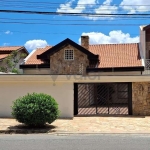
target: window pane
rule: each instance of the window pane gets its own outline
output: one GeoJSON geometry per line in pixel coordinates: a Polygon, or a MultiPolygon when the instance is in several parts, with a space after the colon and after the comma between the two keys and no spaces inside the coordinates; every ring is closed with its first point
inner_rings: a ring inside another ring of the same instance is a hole
{"type": "Polygon", "coordinates": [[[65,50],[65,60],[73,60],[74,59],[74,55],[73,50],[65,50]]]}

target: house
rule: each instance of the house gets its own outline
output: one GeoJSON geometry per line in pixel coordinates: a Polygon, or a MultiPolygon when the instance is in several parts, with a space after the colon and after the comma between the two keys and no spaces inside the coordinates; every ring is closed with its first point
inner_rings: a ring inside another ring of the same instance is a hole
{"type": "MultiPolygon", "coordinates": [[[[28,74],[33,75],[37,74],[46,75],[80,75],[83,77],[105,77],[109,79],[112,76],[133,76],[137,76],[136,77],[149,75],[150,65],[150,25],[145,26],[140,26],[140,43],[114,44],[105,44],[89,45],[89,36],[81,36],[81,45],[80,45],[69,39],[65,39],[65,40],[53,46],[47,46],[44,48],[40,48],[34,51],[27,57],[25,63],[20,65],[20,68],[23,69],[24,74],[28,74]]],[[[113,80],[107,82],[103,82],[100,80],[96,83],[91,81],[89,82],[85,81],[81,83],[77,82],[74,82],[74,115],[102,114],[137,115],[150,115],[150,82],[141,82],[141,80],[138,82],[133,82],[119,81],[119,77],[117,82],[113,80]]]]}
{"type": "Polygon", "coordinates": [[[23,75],[0,75],[0,81],[1,100],[0,113],[0,117],[11,117],[11,111],[10,106],[12,105],[12,101],[28,93],[35,92],[39,93],[40,92],[48,94],[55,98],[58,103],[62,118],[71,117],[78,115],[135,115],[146,116],[150,115],[150,42],[150,25],[140,27],[140,43],[114,44],[105,44],[89,45],[89,36],[81,36],[81,46],[68,38],[53,46],[47,46],[44,48],[39,48],[31,52],[26,58],[24,62],[20,65],[20,69],[23,69],[23,75]]]}
{"type": "Polygon", "coordinates": [[[70,74],[95,75],[141,75],[144,70],[144,60],[141,53],[142,53],[139,43],[127,44],[105,44],[89,45],[89,36],[81,36],[81,46],[71,40],[67,39],[54,46],[47,46],[44,48],[40,48],[32,52],[26,59],[25,63],[19,67],[24,70],[24,74],[54,74],[63,75],[70,74]]]}
{"type": "Polygon", "coordinates": [[[6,66],[6,62],[3,60],[6,58],[11,54],[12,54],[12,52],[16,51],[17,53],[16,57],[15,58],[19,59],[19,61],[17,64],[16,62],[16,67],[14,68],[17,68],[20,73],[22,73],[22,69],[19,68],[20,63],[22,63],[24,60],[24,58],[18,58],[23,54],[29,55],[27,54],[29,54],[25,47],[21,46],[3,46],[5,47],[0,47],[0,67],[2,67],[6,66]]]}

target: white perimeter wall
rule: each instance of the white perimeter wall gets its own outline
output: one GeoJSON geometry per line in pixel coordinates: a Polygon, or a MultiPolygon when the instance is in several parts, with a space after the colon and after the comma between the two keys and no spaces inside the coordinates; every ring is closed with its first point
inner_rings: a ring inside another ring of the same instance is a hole
{"type": "Polygon", "coordinates": [[[91,76],[83,77],[79,75],[73,76],[75,75],[70,75],[66,76],[64,75],[60,76],[54,75],[6,75],[0,75],[0,117],[11,117],[11,110],[12,102],[18,98],[18,97],[26,95],[28,93],[34,93],[32,92],[41,93],[45,93],[50,95],[55,98],[58,104],[59,104],[59,108],[61,112],[61,118],[72,118],[74,115],[74,83],[92,83],[113,82],[150,82],[150,76],[91,76]]]}
{"type": "Polygon", "coordinates": [[[53,85],[53,83],[48,81],[39,81],[39,79],[31,81],[30,80],[28,81],[23,80],[18,82],[16,78],[14,81],[10,81],[4,80],[6,81],[0,81],[0,117],[11,117],[11,110],[12,102],[18,98],[18,97],[26,95],[28,93],[32,93],[34,92],[39,93],[43,93],[48,94],[55,98],[55,99],[59,105],[59,110],[61,111],[61,115],[60,117],[68,118],[73,117],[73,93],[74,95],[73,88],[73,84],[71,83],[66,83],[62,82],[62,83],[57,82],[56,85],[53,85]]]}

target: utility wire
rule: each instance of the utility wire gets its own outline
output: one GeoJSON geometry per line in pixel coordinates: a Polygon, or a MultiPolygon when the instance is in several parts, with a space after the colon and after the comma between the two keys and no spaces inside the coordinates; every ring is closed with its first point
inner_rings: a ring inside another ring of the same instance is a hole
{"type": "MultiPolygon", "coordinates": [[[[79,23],[74,23],[70,24],[66,23],[68,24],[64,24],[58,23],[60,24],[56,24],[52,23],[54,24],[48,23],[40,23],[26,22],[10,22],[12,21],[7,22],[1,21],[0,23],[7,23],[11,24],[9,23],[14,24],[24,24],[33,25],[31,24],[38,25],[45,25],[58,26],[56,25],[61,26],[59,25],[64,26],[118,26],[118,24],[105,24],[107,23],[103,24],[86,24],[88,23],[85,24],[81,23],[83,24],[79,23]]],[[[119,24],[119,26],[139,26],[142,24],[119,24]]]]}
{"type": "MultiPolygon", "coordinates": [[[[12,20],[19,21],[17,20],[21,21],[19,20],[26,21],[43,21],[58,22],[63,22],[61,21],[66,22],[91,22],[91,20],[76,19],[52,19],[54,20],[50,19],[44,19],[38,18],[40,19],[31,18],[33,19],[21,18],[0,18],[0,21],[8,21],[12,20]]],[[[117,18],[119,21],[121,20],[123,21],[126,20],[124,21],[129,20],[133,20],[134,18],[134,21],[141,21],[139,20],[149,21],[150,17],[139,17],[125,18],[118,18],[116,16],[115,20],[110,20],[112,21],[116,21],[117,18]]],[[[97,20],[97,22],[103,22],[107,20],[105,20],[97,20]]]]}
{"type": "Polygon", "coordinates": [[[81,16],[150,16],[150,13],[144,14],[143,13],[139,14],[123,14],[125,13],[121,14],[113,14],[109,13],[111,14],[107,13],[109,14],[101,13],[75,13],[59,12],[48,12],[44,11],[46,12],[42,11],[34,11],[18,10],[0,10],[0,13],[4,12],[7,13],[13,13],[28,14],[34,14],[49,15],[66,15],[81,16]]]}

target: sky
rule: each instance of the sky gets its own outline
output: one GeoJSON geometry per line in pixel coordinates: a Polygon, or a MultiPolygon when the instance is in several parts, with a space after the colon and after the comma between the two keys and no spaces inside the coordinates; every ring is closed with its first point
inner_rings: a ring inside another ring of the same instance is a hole
{"type": "Polygon", "coordinates": [[[68,38],[79,44],[81,35],[88,35],[90,38],[90,44],[102,44],[125,43],[135,43],[139,42],[139,37],[140,25],[146,25],[150,24],[149,18],[145,16],[136,18],[130,14],[150,14],[150,0],[56,0],[58,1],[50,0],[42,0],[44,1],[36,0],[0,0],[0,10],[16,10],[39,11],[55,12],[74,13],[84,13],[103,14],[111,14],[107,16],[102,15],[96,16],[81,16],[55,15],[30,14],[8,13],[0,12],[0,46],[25,46],[28,51],[30,52],[35,49],[40,47],[44,47],[48,45],[54,45],[68,38]],[[127,14],[130,16],[115,16],[111,15],[112,14],[127,14]]]}

